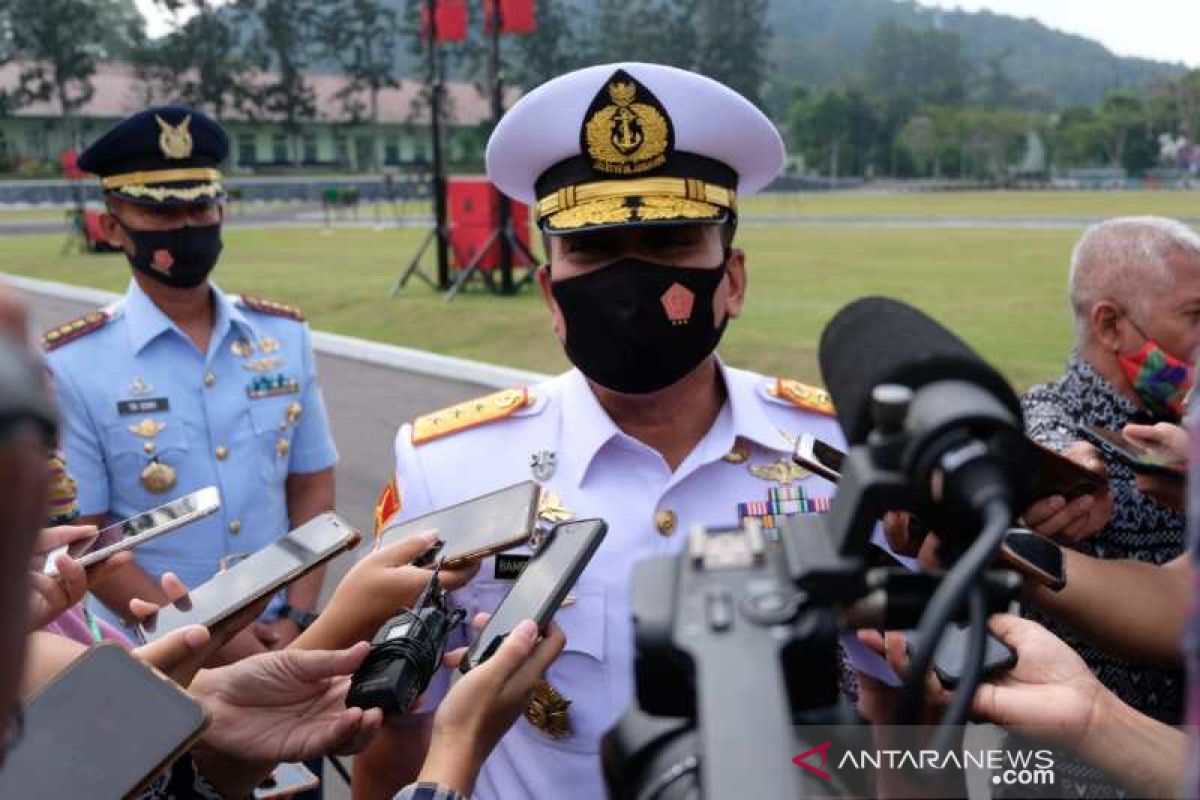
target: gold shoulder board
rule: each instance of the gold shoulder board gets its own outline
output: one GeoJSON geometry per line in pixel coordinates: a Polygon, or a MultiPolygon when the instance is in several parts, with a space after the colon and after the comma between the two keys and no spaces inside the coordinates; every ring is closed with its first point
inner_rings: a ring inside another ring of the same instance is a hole
{"type": "Polygon", "coordinates": [[[44,351],[49,352],[102,328],[109,321],[109,316],[106,312],[97,310],[90,312],[82,316],[48,330],[42,336],[42,344],[44,351]]]}
{"type": "Polygon", "coordinates": [[[438,438],[506,418],[529,405],[533,399],[527,388],[504,390],[419,417],[413,422],[411,440],[414,445],[420,445],[438,438]]]}
{"type": "Polygon", "coordinates": [[[789,402],[797,407],[830,416],[836,413],[829,393],[824,389],[806,384],[790,379],[776,378],[774,385],[768,391],[772,396],[789,402]]]}
{"type": "Polygon", "coordinates": [[[306,320],[304,315],[297,307],[265,299],[260,297],[242,294],[238,301],[240,305],[250,310],[269,315],[301,321],[306,320]]]}

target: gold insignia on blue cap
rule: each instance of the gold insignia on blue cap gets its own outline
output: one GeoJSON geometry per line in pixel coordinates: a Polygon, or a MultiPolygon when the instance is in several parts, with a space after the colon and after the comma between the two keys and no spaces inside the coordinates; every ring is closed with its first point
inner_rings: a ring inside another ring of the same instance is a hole
{"type": "Polygon", "coordinates": [[[620,175],[637,175],[662,166],[673,143],[673,128],[666,111],[652,93],[623,70],[617,70],[589,107],[582,133],[583,148],[591,158],[593,169],[604,173],[620,175]]]}
{"type": "Polygon", "coordinates": [[[160,128],[159,145],[164,157],[171,159],[184,159],[192,156],[193,142],[189,129],[191,118],[189,113],[177,126],[173,126],[158,115],[154,116],[160,128]]]}

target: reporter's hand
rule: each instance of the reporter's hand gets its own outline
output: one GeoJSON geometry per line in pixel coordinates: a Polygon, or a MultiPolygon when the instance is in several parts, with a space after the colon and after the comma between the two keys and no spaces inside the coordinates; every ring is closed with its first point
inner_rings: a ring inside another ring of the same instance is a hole
{"type": "Polygon", "coordinates": [[[1004,727],[1017,729],[1037,738],[1048,738],[1058,744],[1075,749],[1089,733],[1102,697],[1108,692],[1074,650],[1039,624],[1011,615],[996,615],[990,621],[991,632],[1017,652],[1016,666],[980,686],[973,701],[972,710],[974,714],[1004,727]]]}
{"type": "MultiPolygon", "coordinates": [[[[860,671],[858,675],[859,688],[858,711],[863,718],[877,725],[892,725],[896,723],[896,714],[900,690],[860,671]]],[[[902,633],[895,631],[864,630],[858,631],[858,639],[884,658],[897,676],[907,677],[909,665],[906,637],[902,633]]],[[[931,669],[925,676],[925,705],[921,718],[921,724],[937,724],[951,696],[936,677],[931,669]]]]}
{"type": "Polygon", "coordinates": [[[255,622],[250,629],[255,637],[262,644],[265,649],[272,650],[282,649],[290,645],[301,633],[299,626],[289,618],[280,618],[269,622],[255,622]]]}
{"type": "MultiPolygon", "coordinates": [[[[411,566],[412,562],[432,547],[437,541],[437,532],[430,531],[393,543],[364,557],[353,566],[337,586],[325,608],[312,626],[297,638],[295,646],[308,649],[317,648],[343,647],[357,641],[370,640],[385,621],[413,603],[430,578],[431,570],[411,566]]],[[[439,582],[443,589],[452,590],[464,585],[478,572],[478,561],[464,566],[439,571],[439,582]]]]}
{"type": "Polygon", "coordinates": [[[1142,473],[1135,473],[1135,482],[1137,490],[1159,505],[1181,514],[1186,512],[1187,488],[1187,480],[1179,480],[1142,473]]]}
{"type": "MultiPolygon", "coordinates": [[[[1102,493],[1084,495],[1069,501],[1059,494],[1039,499],[1028,508],[1023,515],[1025,523],[1029,528],[1045,536],[1057,538],[1067,543],[1073,543],[1093,535],[1103,529],[1111,519],[1113,508],[1112,493],[1106,489],[1102,493]]],[[[1100,454],[1092,445],[1086,442],[1076,442],[1062,452],[1065,457],[1102,476],[1107,483],[1108,473],[1100,454]]]]}
{"type": "Polygon", "coordinates": [[[212,719],[202,741],[205,746],[244,761],[271,762],[306,760],[329,753],[350,754],[363,749],[382,723],[382,713],[377,709],[346,708],[345,701],[350,676],[369,652],[369,645],[362,641],[349,649],[337,651],[284,650],[261,654],[222,668],[201,671],[193,681],[189,692],[208,709],[212,719]]]}
{"type": "Polygon", "coordinates": [[[1133,444],[1149,452],[1163,464],[1178,465],[1186,464],[1189,454],[1189,436],[1187,430],[1179,425],[1163,422],[1152,425],[1127,424],[1122,430],[1122,435],[1133,444]]]}
{"type": "MultiPolygon", "coordinates": [[[[536,625],[529,619],[518,624],[489,659],[458,680],[440,704],[434,716],[431,743],[418,780],[437,783],[469,796],[482,764],[497,743],[527,706],[534,687],[565,645],[565,636],[558,626],[552,624],[545,637],[539,640],[536,625]]],[[[447,656],[447,664],[455,666],[466,651],[461,649],[447,656]]]]}
{"type": "Polygon", "coordinates": [[[96,533],[95,526],[64,525],[41,529],[35,541],[29,566],[30,598],[30,631],[44,627],[70,608],[81,601],[89,588],[132,561],[132,554],[127,552],[115,555],[86,569],[64,552],[55,558],[56,575],[48,575],[43,572],[47,556],[57,548],[82,540],[96,533]]]}
{"type": "Polygon", "coordinates": [[[207,629],[200,625],[191,625],[174,631],[153,642],[141,646],[131,651],[134,656],[145,663],[155,667],[184,689],[188,687],[199,669],[211,638],[207,629]]]}

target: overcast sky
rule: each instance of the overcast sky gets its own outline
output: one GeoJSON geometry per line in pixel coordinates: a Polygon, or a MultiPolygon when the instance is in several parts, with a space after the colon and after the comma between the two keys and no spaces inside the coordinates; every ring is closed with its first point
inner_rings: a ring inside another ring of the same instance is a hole
{"type": "MultiPolygon", "coordinates": [[[[1051,27],[1097,40],[1115,53],[1183,63],[1200,68],[1200,0],[918,0],[922,5],[971,11],[984,9],[1020,17],[1032,17],[1051,27]]],[[[169,18],[162,12],[157,10],[152,0],[136,0],[137,5],[147,18],[150,36],[162,35],[169,27],[169,18]]]]}
{"type": "Polygon", "coordinates": [[[972,11],[983,9],[1024,18],[1033,17],[1048,26],[1096,40],[1117,54],[1183,63],[1200,68],[1200,0],[917,0],[921,5],[972,11]]]}

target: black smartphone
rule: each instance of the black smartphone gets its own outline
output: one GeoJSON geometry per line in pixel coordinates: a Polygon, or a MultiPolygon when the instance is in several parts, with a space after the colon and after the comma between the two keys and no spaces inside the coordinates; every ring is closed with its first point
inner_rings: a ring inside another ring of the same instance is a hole
{"type": "Polygon", "coordinates": [[[1060,591],[1066,584],[1062,551],[1056,543],[1028,529],[1015,528],[1010,530],[1003,540],[999,552],[1001,560],[1022,574],[1054,591],[1060,591]]]}
{"type": "Polygon", "coordinates": [[[146,787],[167,765],[193,745],[204,731],[208,721],[205,710],[179,687],[114,644],[103,644],[90,648],[37,693],[22,710],[23,732],[0,770],[0,798],[118,798],[134,795],[146,787]]]}
{"type": "Polygon", "coordinates": [[[465,673],[489,658],[518,623],[525,619],[532,619],[543,632],[600,545],[607,531],[607,524],[599,518],[561,523],[553,528],[538,551],[534,554],[508,593],[496,608],[488,622],[462,660],[460,670],[465,673]]]}
{"type": "Polygon", "coordinates": [[[47,556],[45,570],[46,574],[57,574],[53,564],[59,553],[64,552],[85,567],[98,563],[117,553],[134,548],[146,542],[177,530],[190,523],[215,513],[221,506],[219,490],[214,486],[208,486],[153,509],[101,529],[93,536],[56,549],[47,556]]]}
{"type": "Polygon", "coordinates": [[[1080,425],[1076,427],[1077,434],[1084,440],[1094,445],[1106,456],[1124,465],[1134,472],[1179,481],[1185,480],[1186,473],[1179,467],[1166,463],[1150,451],[1142,448],[1126,439],[1121,433],[1096,426],[1080,425]]]}
{"type": "Polygon", "coordinates": [[[425,553],[413,563],[418,566],[427,566],[440,560],[444,566],[452,567],[469,560],[481,558],[525,544],[534,532],[541,486],[533,481],[525,481],[385,528],[377,536],[379,547],[435,529],[442,544],[425,553]]]}
{"type": "MultiPolygon", "coordinates": [[[[968,627],[964,624],[952,623],[945,632],[934,654],[933,665],[935,674],[944,687],[951,689],[956,687],[962,676],[969,636],[968,627]]],[[[986,636],[984,661],[982,667],[982,679],[989,679],[1013,667],[1017,661],[1016,653],[1007,645],[989,632],[986,636]]],[[[920,641],[917,632],[913,631],[906,634],[907,649],[910,657],[920,641]]]]}
{"type": "Polygon", "coordinates": [[[815,437],[811,434],[802,434],[797,441],[793,453],[793,459],[797,464],[830,481],[835,483],[840,480],[843,461],[846,454],[842,451],[815,437]]]}
{"type": "Polygon", "coordinates": [[[140,628],[147,641],[154,641],[172,631],[191,624],[201,624],[211,628],[262,598],[275,592],[324,563],[357,545],[361,535],[356,529],[334,512],[326,512],[316,517],[189,592],[186,603],[166,606],[158,612],[153,623],[143,623],[140,628]]]}
{"type": "Polygon", "coordinates": [[[1103,492],[1108,484],[1105,478],[1064,456],[1031,440],[1033,460],[1033,490],[1035,498],[1040,498],[1060,495],[1069,500],[1088,494],[1097,494],[1103,492]]]}

